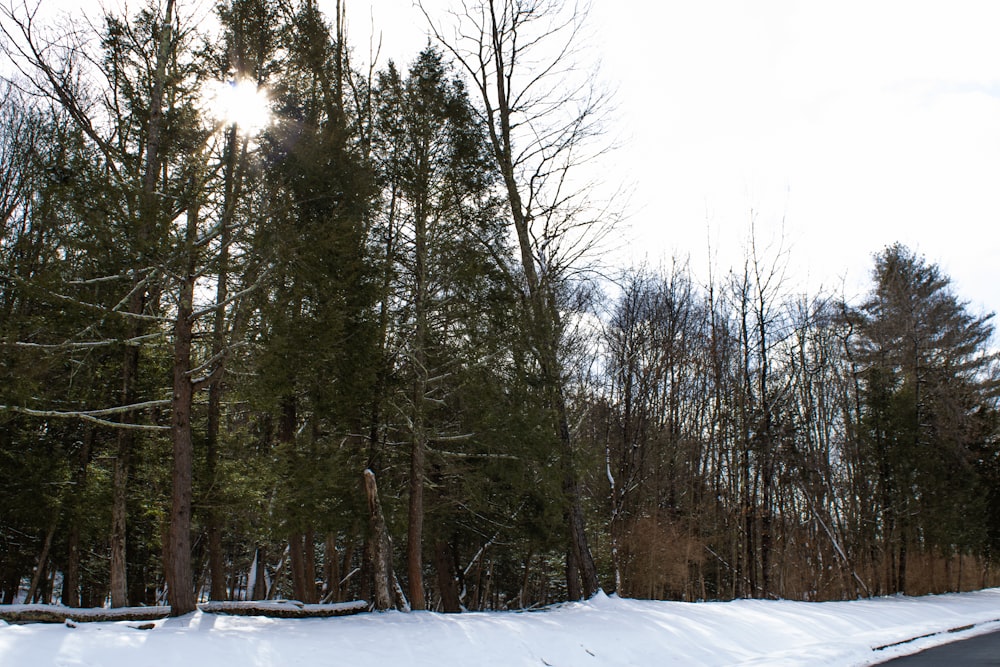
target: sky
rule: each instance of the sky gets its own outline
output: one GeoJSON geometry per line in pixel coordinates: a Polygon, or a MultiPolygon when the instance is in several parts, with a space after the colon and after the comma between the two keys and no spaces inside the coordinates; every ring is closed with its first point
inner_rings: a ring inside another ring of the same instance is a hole
{"type": "MultiPolygon", "coordinates": [[[[866,292],[874,254],[897,240],[922,254],[952,278],[955,292],[976,314],[1000,310],[1000,40],[996,36],[1000,6],[995,0],[841,0],[832,3],[789,0],[657,0],[591,0],[591,41],[586,52],[601,62],[600,78],[615,94],[617,107],[607,131],[621,146],[607,162],[609,192],[624,184],[632,194],[619,202],[628,220],[619,233],[615,263],[664,265],[673,257],[689,259],[696,277],[704,281],[742,263],[752,230],[766,259],[787,262],[786,291],[813,295],[822,290],[853,298],[866,292]]],[[[345,0],[355,62],[368,60],[371,42],[381,39],[380,66],[392,58],[402,67],[428,42],[426,21],[410,0],[345,0]]],[[[43,7],[80,7],[100,0],[42,0],[43,7]]],[[[427,0],[428,9],[447,6],[452,0],[427,0]]],[[[318,0],[332,17],[336,0],[318,0]]],[[[209,9],[212,0],[183,0],[209,9]]]]}
{"type": "MultiPolygon", "coordinates": [[[[866,291],[874,254],[893,242],[902,242],[941,266],[973,313],[1000,311],[1000,41],[996,36],[1000,7],[994,0],[839,0],[835,2],[801,2],[790,0],[663,0],[646,3],[592,0],[591,26],[604,82],[616,92],[617,109],[608,130],[622,141],[607,173],[631,187],[619,255],[623,263],[646,261],[656,266],[674,257],[689,258],[696,276],[706,281],[710,259],[715,276],[742,262],[752,227],[759,247],[788,261],[788,292],[813,294],[823,289],[854,297],[866,291]]],[[[373,23],[382,37],[382,56],[405,64],[428,40],[424,20],[408,0],[347,0],[350,38],[359,56],[365,56],[373,23]]]]}
{"type": "MultiPolygon", "coordinates": [[[[98,665],[103,667],[220,665],[321,667],[333,665],[406,665],[412,667],[449,667],[474,664],[484,667],[574,667],[659,667],[663,665],[806,667],[860,667],[999,629],[1000,588],[977,592],[912,598],[902,596],[820,603],[762,600],[693,603],[622,599],[600,593],[587,602],[562,604],[544,611],[447,614],[386,612],[321,619],[285,619],[214,614],[200,611],[182,617],[159,620],[138,630],[139,623],[128,621],[9,625],[0,620],[0,664],[51,667],[98,665]]],[[[4,611],[23,609],[26,605],[5,606],[4,611]]]]}

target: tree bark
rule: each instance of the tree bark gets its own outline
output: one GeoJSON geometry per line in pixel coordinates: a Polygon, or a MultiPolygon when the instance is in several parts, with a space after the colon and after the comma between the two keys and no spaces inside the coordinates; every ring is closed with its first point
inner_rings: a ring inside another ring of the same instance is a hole
{"type": "Polygon", "coordinates": [[[178,329],[188,328],[188,331],[178,331],[174,349],[188,347],[185,355],[182,349],[177,349],[174,364],[174,397],[172,411],[173,464],[170,521],[168,536],[169,564],[167,573],[168,597],[173,615],[179,616],[196,610],[192,569],[190,532],[191,520],[193,450],[191,427],[191,407],[193,390],[187,374],[190,369],[190,330],[187,326],[179,323],[187,319],[188,312],[184,317],[178,317],[179,324],[178,329]]]}
{"type": "Polygon", "coordinates": [[[58,525],[58,521],[54,519],[51,523],[46,533],[41,551],[39,555],[35,570],[25,598],[28,603],[36,602],[34,599],[38,593],[40,585],[45,574],[47,568],[50,548],[58,525]]]}
{"type": "Polygon", "coordinates": [[[449,544],[443,540],[436,540],[435,545],[435,568],[437,575],[441,606],[441,610],[446,613],[461,613],[461,603],[459,594],[458,581],[454,571],[453,560],[451,556],[449,544]]]}
{"type": "Polygon", "coordinates": [[[224,600],[227,596],[225,581],[225,560],[221,536],[223,523],[215,497],[217,491],[218,443],[221,424],[226,335],[226,303],[228,296],[231,233],[237,203],[241,195],[246,158],[246,140],[237,160],[238,129],[235,123],[227,130],[226,156],[227,160],[224,181],[224,197],[220,222],[220,245],[218,257],[218,270],[212,340],[212,356],[218,360],[219,367],[215,372],[216,377],[209,387],[207,432],[206,437],[206,470],[211,490],[207,515],[208,533],[209,568],[211,577],[211,600],[224,600]]]}
{"type": "Polygon", "coordinates": [[[64,575],[61,599],[63,604],[70,607],[79,607],[81,603],[80,580],[80,545],[81,533],[80,524],[82,499],[87,478],[87,469],[90,461],[94,438],[94,429],[89,427],[85,431],[79,456],[78,465],[74,480],[75,491],[70,500],[72,510],[67,539],[67,546],[66,567],[64,575]]]}
{"type": "MultiPolygon", "coordinates": [[[[425,444],[421,432],[423,428],[422,420],[415,415],[414,432],[411,452],[409,490],[409,516],[407,538],[407,559],[409,591],[412,608],[418,610],[425,609],[422,552],[424,513],[423,505],[425,444]]],[[[422,392],[419,388],[414,394],[420,394],[419,398],[415,395],[414,400],[422,400],[422,392]]],[[[418,414],[421,408],[417,408],[418,414]]],[[[419,382],[418,387],[423,385],[419,382]]]]}
{"type": "Polygon", "coordinates": [[[529,591],[530,581],[531,564],[533,556],[533,551],[529,550],[524,563],[524,569],[522,577],[522,583],[519,595],[519,604],[521,609],[525,609],[527,605],[529,591]]]}
{"type": "MultiPolygon", "coordinates": [[[[127,592],[126,547],[127,511],[127,489],[129,474],[131,452],[134,448],[135,438],[133,431],[123,429],[117,433],[117,452],[113,467],[112,490],[112,520],[110,540],[110,587],[111,607],[123,607],[128,605],[127,592]]],[[[122,398],[125,405],[133,403],[135,398],[134,385],[138,367],[139,348],[131,347],[126,350],[123,368],[123,385],[122,398]]],[[[131,413],[125,413],[122,420],[127,423],[134,423],[136,417],[131,413]]]]}
{"type": "Polygon", "coordinates": [[[339,594],[340,588],[339,584],[341,579],[340,570],[339,553],[336,544],[336,536],[329,532],[326,536],[324,547],[324,570],[325,592],[323,602],[339,602],[340,598],[339,594]]]}
{"type": "Polygon", "coordinates": [[[289,548],[289,558],[293,589],[293,598],[300,601],[305,602],[304,598],[306,595],[305,588],[305,570],[303,548],[303,537],[301,533],[293,532],[288,536],[289,548]]]}
{"type": "Polygon", "coordinates": [[[167,548],[169,554],[167,572],[168,598],[174,616],[190,613],[196,609],[191,553],[191,529],[193,457],[192,414],[194,386],[190,376],[193,334],[193,304],[195,284],[195,242],[197,237],[199,210],[197,204],[188,211],[185,256],[186,266],[180,287],[174,333],[173,390],[171,406],[172,410],[171,431],[173,446],[172,489],[167,548]]]}
{"type": "Polygon", "coordinates": [[[307,604],[312,604],[317,602],[315,587],[315,548],[313,542],[313,535],[310,530],[305,533],[293,533],[289,535],[289,555],[293,584],[293,595],[295,599],[307,604]]]}
{"type": "Polygon", "coordinates": [[[570,600],[582,600],[583,594],[578,557],[577,553],[571,544],[567,552],[565,561],[567,590],[567,598],[570,600]]]}
{"type": "Polygon", "coordinates": [[[566,462],[564,489],[569,501],[569,515],[570,545],[578,567],[583,595],[588,599],[598,592],[600,587],[595,563],[587,539],[583,514],[581,486],[577,474],[574,448],[567,419],[565,402],[560,390],[557,399],[559,403],[559,423],[563,452],[566,462]]]}
{"type": "Polygon", "coordinates": [[[266,570],[266,554],[263,547],[258,547],[255,551],[255,561],[256,567],[254,573],[253,592],[250,596],[250,600],[262,600],[267,598],[268,588],[266,570]]]}
{"type": "Polygon", "coordinates": [[[426,348],[428,336],[426,263],[427,259],[426,155],[424,160],[418,161],[418,168],[422,176],[419,181],[414,209],[414,275],[413,302],[415,325],[412,356],[414,370],[412,426],[409,489],[409,509],[407,541],[407,571],[412,609],[423,610],[425,606],[423,570],[424,487],[426,442],[424,405],[428,388],[428,357],[426,348]]]}
{"type": "MultiPolygon", "coordinates": [[[[160,148],[163,120],[162,108],[171,43],[174,0],[167,0],[157,46],[156,65],[150,102],[136,242],[137,259],[140,267],[149,260],[159,224],[160,212],[157,189],[162,159],[160,148]]],[[[124,429],[118,432],[118,450],[114,468],[111,542],[111,607],[127,606],[126,542],[127,486],[131,453],[135,446],[135,436],[132,430],[124,429]]],[[[123,405],[132,405],[135,401],[135,382],[138,375],[140,355],[138,345],[131,344],[126,347],[123,365],[123,405]]],[[[128,313],[141,316],[145,308],[148,289],[142,285],[143,279],[137,270],[132,277],[132,291],[128,304],[128,313]]],[[[143,330],[137,319],[131,321],[129,335],[132,340],[137,339],[143,330]]],[[[135,414],[131,412],[123,415],[123,423],[135,423],[135,414]]]]}
{"type": "Polygon", "coordinates": [[[395,593],[395,576],[392,564],[392,544],[385,523],[374,473],[370,470],[364,470],[364,483],[369,513],[369,538],[368,547],[373,574],[373,588],[375,608],[380,611],[402,606],[395,593]]]}
{"type": "Polygon", "coordinates": [[[303,535],[304,579],[304,597],[303,602],[310,604],[314,604],[318,602],[316,583],[316,559],[315,536],[313,531],[310,527],[303,535]]]}
{"type": "Polygon", "coordinates": [[[73,524],[69,528],[67,539],[67,553],[66,570],[64,575],[61,599],[62,604],[68,607],[80,607],[80,529],[77,520],[73,524]]]}

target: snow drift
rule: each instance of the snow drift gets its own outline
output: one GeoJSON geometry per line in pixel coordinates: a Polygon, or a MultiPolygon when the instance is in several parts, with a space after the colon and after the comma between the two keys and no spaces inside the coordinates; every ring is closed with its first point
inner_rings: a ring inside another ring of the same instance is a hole
{"type": "Polygon", "coordinates": [[[698,603],[627,600],[601,594],[587,602],[565,604],[538,612],[470,613],[449,616],[427,612],[362,614],[343,618],[285,619],[221,615],[203,612],[141,624],[128,621],[58,625],[0,625],[0,666],[190,667],[197,664],[260,667],[275,665],[327,666],[352,665],[446,666],[457,665],[555,667],[625,665],[868,665],[949,641],[1000,629],[1000,588],[976,592],[914,598],[901,597],[822,603],[750,600],[698,603]]]}

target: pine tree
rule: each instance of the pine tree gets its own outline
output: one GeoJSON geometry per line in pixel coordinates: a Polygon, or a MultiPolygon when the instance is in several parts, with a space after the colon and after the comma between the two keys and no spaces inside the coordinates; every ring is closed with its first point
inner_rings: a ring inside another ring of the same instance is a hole
{"type": "Polygon", "coordinates": [[[888,559],[886,566],[891,590],[905,591],[908,550],[919,542],[945,550],[969,547],[967,528],[983,518],[978,503],[973,450],[984,438],[975,414],[997,396],[997,384],[990,365],[997,356],[989,351],[992,315],[974,316],[952,292],[949,278],[936,266],[898,243],[876,256],[873,291],[855,314],[860,329],[854,352],[863,363],[864,421],[866,443],[876,477],[873,483],[882,511],[882,538],[888,559]]]}
{"type": "Polygon", "coordinates": [[[486,158],[486,142],[464,88],[444,64],[440,52],[428,47],[417,58],[404,82],[392,65],[380,77],[376,96],[380,103],[378,121],[384,177],[393,209],[399,217],[404,247],[397,250],[407,306],[402,313],[401,345],[406,359],[400,372],[410,384],[404,415],[410,442],[408,537],[407,543],[409,595],[413,609],[425,608],[423,579],[424,491],[426,484],[428,447],[436,439],[458,435],[447,431],[455,427],[456,419],[435,407],[452,401],[454,369],[461,361],[470,362],[451,343],[473,315],[461,295],[471,281],[481,280],[474,266],[490,248],[483,247],[481,221],[490,219],[474,209],[491,200],[492,170],[486,158]]]}
{"type": "Polygon", "coordinates": [[[257,374],[256,399],[269,412],[280,459],[289,477],[281,485],[282,528],[289,541],[295,596],[304,601],[316,600],[315,532],[349,527],[351,521],[343,518],[344,507],[357,507],[337,485],[353,464],[356,476],[363,467],[354,460],[360,453],[357,440],[372,393],[376,326],[373,307],[374,293],[367,235],[373,183],[342,94],[346,85],[339,78],[351,75],[341,58],[340,35],[332,35],[313,3],[305,3],[289,18],[288,57],[273,93],[280,119],[262,141],[262,157],[270,167],[261,184],[269,202],[266,221],[260,226],[259,247],[267,272],[254,341],[261,347],[252,360],[257,374]],[[352,446],[340,447],[346,439],[352,446]]]}

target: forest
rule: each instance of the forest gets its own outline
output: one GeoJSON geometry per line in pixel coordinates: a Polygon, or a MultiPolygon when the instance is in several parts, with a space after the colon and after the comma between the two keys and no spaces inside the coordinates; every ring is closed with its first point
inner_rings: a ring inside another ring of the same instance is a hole
{"type": "Polygon", "coordinates": [[[0,603],[57,602],[74,607],[167,605],[180,616],[204,600],[369,601],[375,609],[488,610],[531,608],[605,592],[650,599],[721,600],[746,597],[821,600],[967,590],[1000,584],[1000,368],[991,315],[972,312],[936,262],[900,244],[873,249],[870,286],[863,298],[803,293],[785,278],[786,253],[751,237],[741,265],[695,277],[685,261],[610,270],[598,260],[622,212],[594,195],[593,166],[607,150],[612,100],[575,58],[584,49],[581,11],[558,0],[467,0],[449,12],[419,1],[434,41],[407,63],[367,65],[349,40],[342,1],[326,16],[313,0],[220,0],[214,8],[183,0],[155,0],[130,12],[109,10],[73,24],[42,21],[28,3],[0,5],[0,420],[0,603]]]}

